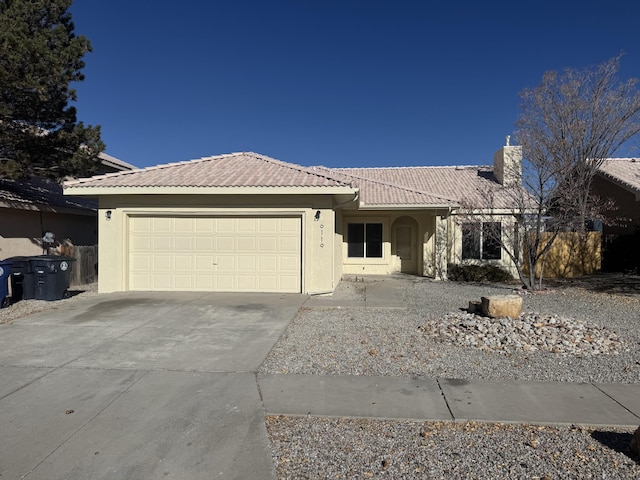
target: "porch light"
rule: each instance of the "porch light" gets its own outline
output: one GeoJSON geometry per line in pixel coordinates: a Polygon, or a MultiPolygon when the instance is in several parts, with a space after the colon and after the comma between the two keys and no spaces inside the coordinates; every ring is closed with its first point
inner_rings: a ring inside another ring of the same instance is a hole
{"type": "Polygon", "coordinates": [[[112,215],[112,211],[110,210],[106,210],[105,213],[105,218],[108,222],[110,220],[112,215]]]}
{"type": "Polygon", "coordinates": [[[319,220],[321,215],[321,211],[319,210],[317,210],[314,217],[315,221],[318,221],[319,220]]]}

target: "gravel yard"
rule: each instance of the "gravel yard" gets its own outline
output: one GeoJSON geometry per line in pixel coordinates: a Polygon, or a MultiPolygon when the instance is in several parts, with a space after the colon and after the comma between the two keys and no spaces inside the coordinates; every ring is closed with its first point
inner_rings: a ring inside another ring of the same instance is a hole
{"type": "MultiPolygon", "coordinates": [[[[500,332],[494,348],[464,345],[465,338],[478,333],[453,320],[463,335],[456,341],[447,337],[454,316],[463,319],[468,302],[488,295],[513,293],[513,287],[461,284],[417,279],[398,292],[406,302],[407,309],[303,308],[260,368],[263,373],[280,374],[420,376],[494,380],[506,378],[541,381],[640,383],[640,294],[635,283],[602,290],[602,283],[564,283],[544,292],[524,295],[523,312],[533,318],[529,330],[550,339],[549,348],[527,351],[514,345],[518,340],[500,332]],[[613,339],[610,348],[591,347],[599,337],[613,339]],[[555,323],[549,327],[549,318],[558,318],[569,334],[560,334],[555,323]],[[567,338],[585,348],[573,348],[567,338]]],[[[558,478],[640,478],[640,462],[628,456],[627,448],[633,432],[613,428],[597,429],[521,425],[433,422],[398,422],[358,419],[268,417],[267,427],[272,443],[272,452],[279,479],[310,478],[461,478],[468,479],[525,478],[553,479],[558,478]]],[[[366,283],[342,282],[334,298],[357,298],[366,292],[366,283]]]]}
{"type": "Polygon", "coordinates": [[[574,427],[561,428],[541,426],[470,423],[460,424],[437,422],[398,422],[351,419],[268,417],[267,426],[272,442],[274,462],[279,479],[358,479],[377,478],[400,479],[581,479],[640,479],[640,465],[623,453],[631,439],[631,433],[614,429],[593,430],[574,427]]]}
{"type": "MultiPolygon", "coordinates": [[[[640,294],[611,294],[594,292],[581,287],[564,287],[536,294],[524,294],[523,312],[545,316],[554,315],[573,325],[585,325],[592,336],[611,332],[619,340],[611,350],[618,353],[593,354],[584,347],[575,354],[567,353],[569,347],[559,343],[561,353],[553,353],[552,348],[527,351],[500,344],[494,347],[480,348],[453,343],[433,334],[433,330],[444,329],[450,321],[448,314],[460,315],[470,300],[479,300],[481,296],[512,293],[512,289],[506,286],[486,286],[424,280],[419,279],[397,293],[405,299],[407,309],[303,308],[271,352],[261,368],[261,373],[280,374],[352,375],[372,375],[415,376],[494,380],[505,378],[536,381],[609,382],[640,383],[640,294]]],[[[353,294],[353,286],[343,283],[336,296],[353,294]]],[[[546,328],[555,334],[558,328],[546,328]]]]}
{"type": "Polygon", "coordinates": [[[42,311],[57,308],[63,305],[80,301],[89,296],[98,295],[97,288],[97,283],[78,286],[69,287],[69,297],[61,300],[52,301],[36,300],[22,300],[14,303],[6,308],[0,309],[0,324],[9,323],[16,319],[42,311]]]}

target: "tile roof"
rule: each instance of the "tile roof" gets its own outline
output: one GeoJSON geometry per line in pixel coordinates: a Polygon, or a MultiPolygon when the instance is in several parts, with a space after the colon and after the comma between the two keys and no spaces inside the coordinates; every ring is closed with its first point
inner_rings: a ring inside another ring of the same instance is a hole
{"type": "Polygon", "coordinates": [[[285,187],[348,186],[349,184],[334,178],[329,177],[327,173],[318,172],[302,166],[284,162],[262,155],[250,152],[243,152],[209,157],[188,161],[161,165],[135,170],[118,172],[65,182],[65,187],[233,187],[285,187]]]}
{"type": "Polygon", "coordinates": [[[18,180],[0,179],[0,207],[8,208],[27,209],[33,209],[45,211],[55,211],[61,208],[77,210],[87,212],[95,212],[97,209],[97,202],[85,198],[81,198],[63,195],[63,190],[61,185],[53,181],[39,178],[32,178],[34,179],[22,181],[18,180]]]}
{"type": "Polygon", "coordinates": [[[605,160],[599,169],[599,173],[604,176],[617,182],[637,194],[640,194],[640,159],[634,158],[611,158],[605,160]]]}
{"type": "Polygon", "coordinates": [[[509,196],[503,193],[505,189],[494,179],[492,167],[481,166],[353,168],[306,167],[285,162],[251,152],[244,152],[209,157],[188,161],[113,173],[65,182],[65,187],[69,187],[74,192],[81,192],[83,187],[126,187],[333,187],[337,186],[359,188],[361,206],[381,207],[386,206],[443,207],[469,203],[478,207],[511,208],[509,196]],[[486,205],[489,197],[495,199],[492,205],[486,205]]]}
{"type": "MultiPolygon", "coordinates": [[[[511,197],[493,176],[493,168],[486,166],[446,166],[442,167],[419,166],[415,167],[355,168],[335,168],[330,171],[341,173],[354,179],[355,184],[361,186],[361,195],[363,203],[372,205],[381,204],[391,205],[406,202],[401,201],[400,188],[408,192],[414,192],[414,197],[418,194],[420,199],[431,199],[429,203],[452,204],[470,204],[478,207],[511,208],[513,203],[511,197]],[[493,205],[488,204],[488,198],[492,198],[493,205]],[[388,187],[396,187],[395,191],[388,187]]],[[[404,196],[410,197],[407,192],[404,196]]]]}
{"type": "Polygon", "coordinates": [[[314,170],[327,172],[327,174],[338,178],[359,188],[361,205],[381,206],[386,205],[390,206],[411,205],[453,206],[457,201],[450,197],[434,194],[428,191],[387,181],[384,175],[376,175],[374,171],[383,169],[354,169],[342,168],[312,167],[314,170]]]}

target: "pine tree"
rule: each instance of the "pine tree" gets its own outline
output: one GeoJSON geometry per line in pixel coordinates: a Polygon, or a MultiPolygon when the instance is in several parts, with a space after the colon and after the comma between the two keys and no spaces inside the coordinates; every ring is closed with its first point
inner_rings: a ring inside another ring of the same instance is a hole
{"type": "Polygon", "coordinates": [[[104,150],[99,126],[86,126],[77,120],[76,108],[69,103],[76,101],[76,92],[69,83],[83,81],[83,56],[92,49],[89,40],[83,36],[76,36],[69,8],[73,0],[0,0],[0,176],[7,178],[27,178],[38,176],[58,180],[68,176],[85,176],[95,172],[99,164],[98,154],[104,150]]]}

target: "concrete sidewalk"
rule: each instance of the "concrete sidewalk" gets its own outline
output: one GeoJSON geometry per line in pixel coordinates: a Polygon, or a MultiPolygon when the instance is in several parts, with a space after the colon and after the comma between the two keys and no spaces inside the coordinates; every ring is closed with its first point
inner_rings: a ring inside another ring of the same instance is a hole
{"type": "Polygon", "coordinates": [[[509,381],[480,381],[392,377],[290,375],[259,375],[258,382],[266,415],[303,415],[427,421],[450,421],[461,422],[472,421],[553,425],[578,425],[598,427],[603,426],[637,428],[640,423],[640,384],[598,384],[509,381]]]}
{"type": "Polygon", "coordinates": [[[341,281],[333,295],[310,296],[303,306],[310,308],[377,308],[389,309],[407,308],[406,304],[403,300],[403,293],[409,282],[417,278],[411,275],[397,274],[383,277],[377,276],[349,276],[341,281]]]}

